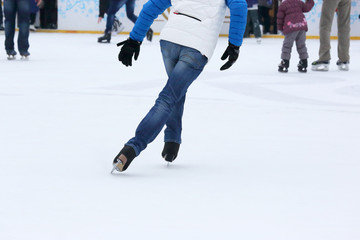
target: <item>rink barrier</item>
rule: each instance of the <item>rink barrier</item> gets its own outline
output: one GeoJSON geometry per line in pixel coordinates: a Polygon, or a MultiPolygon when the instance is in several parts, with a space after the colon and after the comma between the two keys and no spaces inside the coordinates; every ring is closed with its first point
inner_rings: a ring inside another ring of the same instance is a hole
{"type": "MultiPolygon", "coordinates": [[[[105,32],[101,31],[96,31],[76,30],[59,30],[41,29],[37,29],[36,33],[37,32],[56,33],[73,33],[92,34],[102,34],[105,32]]],[[[284,38],[284,36],[283,35],[279,35],[271,34],[269,35],[263,35],[262,38],[284,38]]],[[[306,36],[307,39],[319,39],[319,36],[306,36]]],[[[349,38],[352,40],[360,40],[360,36],[353,36],[349,38]]],[[[122,32],[118,34],[124,35],[128,35],[131,33],[129,32],[122,32]]],[[[336,36],[331,36],[332,41],[333,40],[337,40],[339,38],[336,36]]],[[[219,34],[220,37],[228,37],[228,34],[219,34]]],[[[160,35],[160,33],[156,32],[154,32],[154,35],[160,35]]],[[[250,38],[254,38],[254,36],[250,34],[250,38]]]]}

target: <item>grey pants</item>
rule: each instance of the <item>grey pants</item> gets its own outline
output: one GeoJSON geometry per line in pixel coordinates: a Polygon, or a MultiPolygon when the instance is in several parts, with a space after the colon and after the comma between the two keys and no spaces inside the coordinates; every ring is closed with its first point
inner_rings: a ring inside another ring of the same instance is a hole
{"type": "Polygon", "coordinates": [[[285,38],[283,42],[282,50],[281,59],[288,60],[290,60],[291,56],[291,52],[294,42],[296,42],[297,52],[299,53],[299,57],[301,60],[306,59],[308,58],[308,54],[305,41],[306,41],[306,31],[302,30],[300,31],[296,31],[285,34],[285,38]]]}
{"type": "Polygon", "coordinates": [[[248,10],[247,18],[247,22],[245,31],[244,36],[249,38],[250,26],[251,21],[253,25],[253,29],[255,37],[256,38],[261,38],[261,34],[260,25],[258,18],[258,10],[256,9],[254,10],[248,10]]]}
{"type": "Polygon", "coordinates": [[[350,18],[351,4],[351,0],[323,0],[322,10],[321,14],[320,23],[320,37],[319,60],[322,61],[328,61],[331,59],[330,52],[330,40],[331,28],[336,8],[337,10],[338,42],[338,57],[340,61],[345,62],[349,62],[350,58],[349,54],[350,42],[350,18]]]}

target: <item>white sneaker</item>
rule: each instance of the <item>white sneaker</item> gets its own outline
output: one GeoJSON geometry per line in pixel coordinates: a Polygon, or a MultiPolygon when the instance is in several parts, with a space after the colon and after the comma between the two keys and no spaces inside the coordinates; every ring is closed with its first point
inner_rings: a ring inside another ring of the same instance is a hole
{"type": "Polygon", "coordinates": [[[37,30],[33,24],[31,24],[29,28],[30,31],[34,32],[38,31],[37,30]]]}

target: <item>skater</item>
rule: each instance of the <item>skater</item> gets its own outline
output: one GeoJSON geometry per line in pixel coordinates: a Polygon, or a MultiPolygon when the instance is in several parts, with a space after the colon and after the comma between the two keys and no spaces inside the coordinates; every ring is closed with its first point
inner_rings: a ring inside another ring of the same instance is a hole
{"type": "MultiPolygon", "coordinates": [[[[4,0],[5,25],[5,47],[7,55],[9,60],[14,59],[17,53],[14,48],[15,22],[17,16],[19,30],[18,39],[18,49],[22,58],[27,58],[31,54],[28,52],[29,44],[28,40],[29,36],[30,12],[30,0],[4,0]]],[[[42,2],[42,0],[36,0],[38,7],[42,2]]]]}
{"type": "Polygon", "coordinates": [[[248,7],[247,22],[244,37],[249,37],[249,34],[251,25],[253,26],[253,30],[256,40],[256,41],[259,45],[261,42],[261,33],[260,26],[258,18],[258,0],[246,0],[248,7]]]}
{"type": "Polygon", "coordinates": [[[128,141],[113,161],[113,171],[125,171],[136,156],[140,154],[156,137],[165,125],[164,147],[161,155],[168,162],[174,161],[177,156],[181,142],[182,120],[186,93],[189,86],[199,75],[213,54],[226,11],[226,5],[230,10],[229,44],[221,58],[227,61],[219,70],[225,70],[231,67],[237,60],[245,29],[247,16],[247,5],[245,0],[214,0],[210,1],[196,0],[149,0],[143,7],[138,20],[132,30],[128,39],[118,44],[118,46],[123,45],[118,56],[120,61],[126,66],[132,66],[132,58],[137,61],[140,51],[141,42],[154,19],[166,9],[172,5],[168,21],[160,35],[160,44],[166,71],[168,76],[168,81],[156,100],[154,105],[138,126],[134,137],[128,141]]]}
{"type": "Polygon", "coordinates": [[[308,54],[306,46],[306,32],[308,29],[306,19],[303,13],[311,10],[314,5],[314,0],[306,0],[305,3],[300,0],[284,0],[279,7],[279,10],[277,14],[277,26],[278,30],[282,31],[285,37],[283,42],[281,58],[281,62],[278,67],[278,72],[288,72],[289,64],[289,59],[290,61],[292,47],[295,41],[300,60],[298,66],[298,72],[307,72],[307,68],[308,64],[307,60],[308,58],[308,54]]]}
{"type": "MultiPolygon", "coordinates": [[[[128,18],[135,24],[136,21],[138,17],[134,14],[135,4],[135,0],[109,0],[109,6],[107,12],[107,17],[106,28],[103,36],[98,38],[98,42],[101,43],[110,43],[111,39],[111,32],[115,19],[115,15],[120,8],[125,4],[126,6],[126,13],[128,18]]],[[[149,29],[146,36],[148,41],[152,41],[153,31],[150,27],[149,29]]]]}
{"type": "MultiPolygon", "coordinates": [[[[110,0],[100,0],[99,3],[99,10],[98,23],[100,23],[104,17],[105,14],[108,9],[109,1],[110,0]]],[[[117,17],[115,15],[114,20],[114,22],[112,26],[112,33],[116,35],[117,34],[123,30],[124,28],[123,24],[119,21],[117,17]]]]}
{"type": "Polygon", "coordinates": [[[349,54],[350,42],[350,20],[351,4],[351,0],[323,0],[323,2],[320,20],[320,38],[319,59],[312,63],[312,70],[317,71],[328,71],[331,57],[330,54],[330,36],[332,24],[335,12],[337,12],[338,42],[338,58],[337,65],[339,70],[348,71],[350,58],[349,54]]]}

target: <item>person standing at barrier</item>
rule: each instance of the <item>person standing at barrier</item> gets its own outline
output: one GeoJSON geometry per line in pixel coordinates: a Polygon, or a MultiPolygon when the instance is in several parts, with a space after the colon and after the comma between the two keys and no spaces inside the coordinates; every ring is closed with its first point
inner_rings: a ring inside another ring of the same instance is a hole
{"type": "MultiPolygon", "coordinates": [[[[29,36],[30,14],[30,0],[4,0],[5,27],[5,49],[9,60],[15,59],[16,52],[14,46],[14,38],[15,32],[16,18],[17,16],[19,30],[18,39],[17,44],[18,42],[18,49],[22,58],[27,58],[31,54],[28,52],[29,46],[29,36]]],[[[35,0],[39,6],[42,2],[42,0],[35,0]]]]}
{"type": "MultiPolygon", "coordinates": [[[[110,43],[111,39],[111,32],[115,19],[115,15],[124,4],[125,4],[126,8],[126,14],[128,18],[129,19],[135,24],[136,21],[138,17],[134,14],[135,6],[135,0],[109,0],[109,6],[107,12],[107,17],[106,28],[103,36],[98,38],[98,42],[101,43],[110,43]]],[[[152,41],[153,31],[150,27],[146,35],[147,39],[147,40],[152,41]]]]}
{"type": "Polygon", "coordinates": [[[340,70],[347,71],[349,70],[350,54],[349,56],[350,40],[350,20],[351,4],[351,0],[323,0],[323,2],[320,20],[320,38],[319,59],[312,63],[312,70],[317,71],[328,71],[331,57],[330,52],[331,47],[330,42],[330,38],[332,23],[336,11],[337,14],[338,42],[338,58],[337,65],[340,70]]]}
{"type": "Polygon", "coordinates": [[[132,58],[137,61],[140,51],[140,47],[147,31],[153,22],[163,11],[172,6],[168,20],[161,32],[160,39],[161,50],[168,78],[166,85],[160,93],[153,106],[138,126],[134,137],[128,141],[113,161],[113,169],[121,172],[126,170],[135,157],[139,155],[156,137],[165,125],[164,140],[165,144],[161,155],[166,161],[171,162],[176,158],[181,143],[182,119],[186,94],[188,88],[201,73],[214,51],[225,16],[227,5],[230,10],[230,24],[228,45],[221,59],[227,61],[219,70],[225,70],[229,68],[236,62],[243,39],[247,16],[247,4],[245,0],[149,0],[143,7],[139,17],[127,40],[118,44],[121,48],[118,58],[125,66],[132,66],[132,58]]]}

